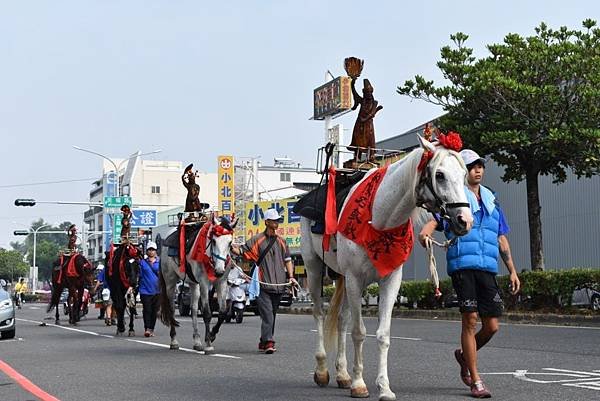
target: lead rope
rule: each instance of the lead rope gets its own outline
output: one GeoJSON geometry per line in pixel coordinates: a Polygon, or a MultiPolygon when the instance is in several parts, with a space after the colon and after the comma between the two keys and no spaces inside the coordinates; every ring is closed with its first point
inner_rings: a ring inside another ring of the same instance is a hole
{"type": "Polygon", "coordinates": [[[439,287],[439,277],[438,275],[435,257],[433,251],[433,244],[446,249],[451,245],[452,241],[448,240],[441,243],[429,236],[425,237],[425,247],[427,251],[428,264],[429,268],[430,274],[431,279],[434,284],[435,288],[435,297],[437,298],[441,297],[442,294],[439,287]]]}

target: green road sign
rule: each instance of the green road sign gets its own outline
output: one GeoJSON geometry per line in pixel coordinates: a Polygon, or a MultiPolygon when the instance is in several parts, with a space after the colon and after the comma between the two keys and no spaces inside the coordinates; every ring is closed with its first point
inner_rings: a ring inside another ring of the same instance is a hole
{"type": "Polygon", "coordinates": [[[111,197],[107,196],[105,197],[104,198],[104,207],[107,208],[111,208],[118,209],[125,205],[131,207],[132,203],[132,198],[129,196],[125,196],[111,197]]]}
{"type": "Polygon", "coordinates": [[[118,244],[121,242],[122,217],[122,215],[120,214],[116,214],[114,215],[113,234],[113,243],[118,244]]]}

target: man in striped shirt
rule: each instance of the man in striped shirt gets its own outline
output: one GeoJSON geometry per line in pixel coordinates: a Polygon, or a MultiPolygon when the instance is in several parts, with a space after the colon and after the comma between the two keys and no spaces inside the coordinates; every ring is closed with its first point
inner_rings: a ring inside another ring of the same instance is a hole
{"type": "Polygon", "coordinates": [[[264,213],[265,231],[254,236],[241,246],[232,245],[232,252],[256,264],[254,269],[259,268],[257,277],[260,282],[260,292],[256,300],[261,320],[261,335],[258,347],[260,352],[271,354],[276,351],[275,344],[273,338],[276,314],[282,297],[286,290],[286,284],[299,285],[293,276],[294,268],[288,247],[284,239],[277,235],[277,228],[282,218],[275,209],[269,209],[264,213]]]}

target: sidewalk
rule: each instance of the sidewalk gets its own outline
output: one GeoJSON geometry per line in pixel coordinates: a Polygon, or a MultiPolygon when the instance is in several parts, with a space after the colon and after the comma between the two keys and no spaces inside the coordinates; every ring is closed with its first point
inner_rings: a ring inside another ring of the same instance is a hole
{"type": "MultiPolygon", "coordinates": [[[[527,324],[545,324],[556,325],[577,326],[600,327],[600,314],[587,315],[579,314],[558,314],[525,312],[505,312],[500,321],[504,323],[527,324]]],[[[405,318],[435,320],[450,320],[461,321],[461,316],[458,308],[453,308],[433,310],[408,309],[402,308],[395,308],[392,313],[392,317],[397,318],[405,318]]],[[[312,314],[312,306],[309,304],[294,304],[288,308],[283,307],[279,309],[278,313],[291,314],[312,314]]],[[[372,306],[367,308],[363,307],[362,312],[364,316],[369,316],[376,317],[378,312],[378,308],[372,306]]]]}

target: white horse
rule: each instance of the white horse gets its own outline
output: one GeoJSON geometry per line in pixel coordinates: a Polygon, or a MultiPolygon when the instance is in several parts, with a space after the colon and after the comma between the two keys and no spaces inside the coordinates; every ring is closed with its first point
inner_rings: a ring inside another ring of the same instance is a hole
{"type": "Polygon", "coordinates": [[[161,253],[160,279],[161,287],[160,303],[161,305],[160,316],[162,323],[170,327],[170,349],[179,349],[179,344],[176,338],[176,328],[179,324],[174,317],[174,295],[177,282],[187,277],[191,295],[191,314],[193,326],[193,349],[202,350],[207,354],[214,352],[213,343],[221,325],[225,319],[226,315],[227,276],[231,267],[230,258],[230,248],[233,238],[233,230],[237,224],[237,220],[232,226],[226,218],[220,218],[213,216],[205,225],[196,237],[191,251],[187,253],[186,260],[190,265],[191,275],[180,271],[180,262],[178,257],[167,256],[168,247],[162,246],[161,253]],[[219,307],[219,315],[217,323],[211,331],[210,324],[212,315],[209,299],[209,287],[211,283],[206,268],[205,263],[213,267],[216,280],[212,282],[217,295],[219,307]],[[202,313],[205,326],[204,342],[201,342],[198,332],[198,322],[197,313],[199,298],[202,302],[202,313]],[[205,240],[204,263],[192,257],[195,247],[205,240]]]}
{"type": "MultiPolygon", "coordinates": [[[[336,377],[339,388],[350,388],[352,397],[362,398],[370,396],[363,378],[363,357],[362,346],[367,333],[361,315],[362,293],[371,282],[379,282],[379,324],[376,333],[379,349],[379,367],[376,382],[378,386],[380,400],[395,400],[397,396],[390,390],[387,368],[387,359],[390,342],[390,327],[392,310],[400,288],[402,276],[402,265],[394,266],[395,270],[381,278],[364,248],[338,232],[332,240],[330,250],[324,253],[322,246],[322,236],[311,232],[312,220],[301,217],[301,250],[307,272],[309,288],[314,304],[313,314],[318,330],[318,338],[314,379],[319,386],[326,386],[329,381],[325,343],[332,344],[337,342],[336,377]],[[324,263],[342,276],[337,282],[327,318],[325,323],[321,294],[324,263]],[[354,346],[355,357],[352,377],[348,374],[345,350],[349,308],[353,325],[351,333],[354,346]],[[324,339],[324,322],[326,329],[328,338],[324,339]]],[[[440,213],[449,223],[455,234],[466,235],[472,224],[472,217],[464,190],[466,168],[460,156],[457,152],[433,144],[420,137],[421,146],[388,167],[374,196],[370,225],[377,230],[392,229],[405,223],[422,207],[429,211],[440,213]]],[[[376,170],[371,170],[360,182],[354,185],[343,206],[347,209],[349,200],[356,188],[376,170]]]]}

